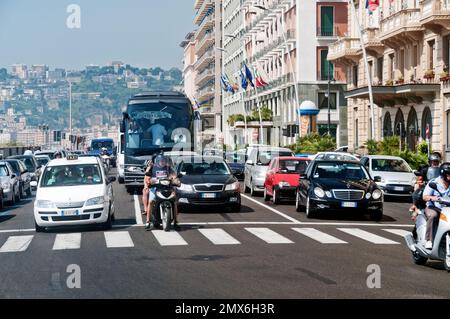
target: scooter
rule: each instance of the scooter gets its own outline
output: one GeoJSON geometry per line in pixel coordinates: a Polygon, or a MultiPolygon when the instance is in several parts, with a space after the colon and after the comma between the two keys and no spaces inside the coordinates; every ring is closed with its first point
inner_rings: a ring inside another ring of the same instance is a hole
{"type": "Polygon", "coordinates": [[[164,231],[170,231],[173,220],[174,221],[175,205],[176,205],[175,201],[176,195],[175,191],[174,186],[180,186],[171,182],[171,180],[166,178],[162,179],[154,179],[152,186],[156,188],[156,194],[155,205],[152,214],[154,219],[157,223],[161,222],[163,227],[164,231]]]}
{"type": "MultiPolygon", "coordinates": [[[[423,211],[418,214],[415,222],[416,226],[415,236],[412,234],[406,234],[405,239],[406,243],[412,254],[414,263],[418,265],[425,265],[428,259],[445,261],[444,262],[445,269],[450,273],[450,197],[446,196],[439,199],[438,201],[443,207],[440,213],[439,221],[433,240],[433,249],[425,249],[425,245],[426,241],[425,237],[426,231],[426,217],[423,211]]],[[[442,196],[442,194],[438,191],[436,183],[430,181],[429,186],[436,191],[442,196]]]]}
{"type": "Polygon", "coordinates": [[[101,157],[106,170],[108,171],[106,172],[109,172],[111,163],[110,162],[110,156],[109,156],[107,151],[103,150],[100,155],[101,157]]]}

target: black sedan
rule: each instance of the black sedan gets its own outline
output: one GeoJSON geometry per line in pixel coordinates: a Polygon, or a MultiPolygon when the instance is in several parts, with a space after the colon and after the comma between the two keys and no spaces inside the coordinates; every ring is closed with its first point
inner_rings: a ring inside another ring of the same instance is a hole
{"type": "Polygon", "coordinates": [[[244,176],[245,162],[245,155],[244,153],[232,152],[227,152],[225,156],[225,159],[232,172],[233,175],[239,180],[244,180],[245,174],[244,176]]]}
{"type": "Polygon", "coordinates": [[[305,174],[300,175],[300,182],[296,192],[296,210],[300,211],[305,208],[307,217],[311,218],[317,215],[322,211],[336,211],[343,212],[358,211],[362,213],[368,212],[372,220],[377,221],[382,220],[383,210],[383,197],[382,192],[375,182],[371,177],[363,165],[356,161],[344,161],[314,160],[308,167],[305,174]]]}
{"type": "Polygon", "coordinates": [[[178,163],[177,168],[177,173],[181,182],[181,186],[177,188],[178,207],[180,211],[184,211],[205,206],[210,206],[223,207],[236,212],[240,211],[241,206],[240,183],[232,173],[229,167],[221,157],[207,156],[190,156],[181,158],[178,163]]]}

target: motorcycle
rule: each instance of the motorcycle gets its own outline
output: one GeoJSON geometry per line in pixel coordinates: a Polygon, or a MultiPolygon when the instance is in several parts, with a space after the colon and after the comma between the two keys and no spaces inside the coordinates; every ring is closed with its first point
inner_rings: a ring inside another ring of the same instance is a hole
{"type": "MultiPolygon", "coordinates": [[[[426,241],[425,237],[426,231],[426,223],[427,219],[423,210],[417,216],[415,223],[416,228],[414,234],[406,234],[405,239],[406,243],[412,254],[414,263],[418,265],[424,265],[428,259],[445,261],[444,262],[445,269],[450,273],[450,197],[446,196],[447,197],[441,197],[438,201],[443,207],[440,212],[439,221],[436,231],[434,231],[433,245],[433,249],[425,249],[425,245],[426,241]]],[[[442,194],[438,191],[436,183],[430,181],[429,186],[436,191],[442,196],[442,194]]]]}
{"type": "Polygon", "coordinates": [[[109,172],[111,165],[111,160],[110,156],[109,156],[107,151],[102,151],[100,156],[101,156],[103,163],[107,172],[109,172]]]}
{"type": "Polygon", "coordinates": [[[174,220],[175,208],[176,203],[175,200],[176,193],[174,187],[179,185],[167,178],[162,178],[160,179],[153,179],[152,187],[156,187],[156,194],[155,205],[153,210],[152,215],[155,221],[162,224],[164,231],[170,231],[171,225],[174,220]]]}

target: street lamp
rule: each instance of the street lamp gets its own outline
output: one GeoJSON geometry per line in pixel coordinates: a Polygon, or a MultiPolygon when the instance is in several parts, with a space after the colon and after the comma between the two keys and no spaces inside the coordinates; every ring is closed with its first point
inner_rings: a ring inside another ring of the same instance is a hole
{"type": "MultiPolygon", "coordinates": [[[[285,33],[285,25],[284,20],[282,15],[281,23],[282,25],[281,30],[282,28],[282,33],[284,44],[285,44],[289,62],[293,78],[294,84],[296,103],[296,107],[300,106],[299,100],[299,96],[297,84],[296,74],[293,65],[291,57],[291,55],[287,41],[285,33]]],[[[269,9],[261,5],[254,5],[254,7],[259,9],[273,13],[277,13],[273,10],[269,9]]],[[[299,115],[299,137],[301,137],[301,118],[299,115]]]]}

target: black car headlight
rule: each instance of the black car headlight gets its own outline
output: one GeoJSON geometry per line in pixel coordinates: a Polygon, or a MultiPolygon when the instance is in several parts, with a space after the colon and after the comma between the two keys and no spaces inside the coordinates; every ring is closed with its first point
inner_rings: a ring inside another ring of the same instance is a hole
{"type": "Polygon", "coordinates": [[[314,193],[318,198],[322,198],[325,197],[325,193],[323,189],[319,187],[315,187],[314,189],[314,193]]]}
{"type": "Polygon", "coordinates": [[[382,197],[382,193],[381,190],[377,189],[372,192],[372,197],[374,200],[378,200],[379,199],[382,197]]]}

